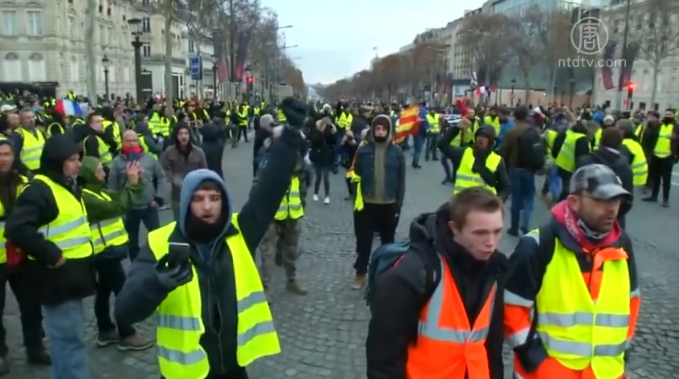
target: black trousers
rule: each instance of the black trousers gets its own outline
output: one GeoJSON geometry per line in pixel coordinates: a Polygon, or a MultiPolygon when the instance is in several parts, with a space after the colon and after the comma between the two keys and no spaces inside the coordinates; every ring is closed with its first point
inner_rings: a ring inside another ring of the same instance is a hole
{"type": "Polygon", "coordinates": [[[375,204],[365,203],[362,210],[353,212],[354,224],[354,229],[356,240],[356,251],[357,255],[354,266],[357,274],[366,274],[368,270],[368,266],[372,250],[372,241],[375,233],[379,234],[381,244],[393,243],[395,239],[395,234],[399,219],[398,214],[400,210],[397,208],[396,204],[375,204]]]}
{"type": "MultiPolygon", "coordinates": [[[[204,379],[249,379],[245,368],[239,367],[236,369],[232,370],[227,374],[208,374],[208,376],[204,379]]],[[[161,379],[165,378],[161,376],[161,379]]]]}
{"type": "Polygon", "coordinates": [[[238,132],[236,140],[239,141],[241,140],[241,137],[243,137],[246,143],[247,141],[248,143],[247,130],[247,125],[244,125],[240,126],[239,124],[238,128],[238,132]]]}
{"type": "Polygon", "coordinates": [[[42,322],[42,312],[40,303],[36,301],[20,271],[16,272],[11,272],[6,264],[0,264],[0,357],[6,357],[9,351],[6,340],[6,330],[1,321],[3,316],[6,303],[7,288],[6,283],[9,283],[9,286],[14,294],[19,307],[24,346],[28,355],[34,354],[43,350],[44,346],[42,340],[43,335],[42,322]]]}
{"type": "MultiPolygon", "coordinates": [[[[111,319],[111,312],[110,299],[111,295],[116,295],[122,290],[126,276],[121,262],[117,260],[100,260],[95,262],[95,269],[98,275],[97,291],[94,302],[94,312],[97,322],[98,331],[101,333],[116,330],[116,326],[111,319]]],[[[136,333],[135,329],[130,325],[117,324],[117,329],[120,339],[128,338],[136,333]]]]}
{"type": "Polygon", "coordinates": [[[652,155],[649,165],[649,173],[648,180],[652,182],[652,190],[651,197],[656,198],[657,200],[660,190],[662,180],[662,199],[665,201],[669,200],[669,195],[671,187],[672,173],[674,162],[674,158],[672,157],[660,158],[652,155]]]}

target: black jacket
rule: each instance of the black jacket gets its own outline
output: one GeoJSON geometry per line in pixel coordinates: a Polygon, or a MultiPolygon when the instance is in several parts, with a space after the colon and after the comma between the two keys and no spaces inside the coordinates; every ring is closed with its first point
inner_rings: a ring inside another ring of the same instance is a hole
{"type": "Polygon", "coordinates": [[[406,254],[399,264],[383,274],[376,280],[374,296],[371,302],[371,317],[366,345],[367,379],[406,379],[407,350],[410,344],[416,343],[419,318],[421,311],[438,282],[426,283],[423,277],[441,277],[440,275],[422,274],[431,270],[439,264],[426,262],[438,262],[437,252],[446,260],[459,290],[470,324],[474,321],[482,309],[484,302],[493,283],[498,283],[489,332],[485,345],[488,356],[491,379],[502,379],[504,374],[502,355],[504,337],[503,332],[503,295],[509,260],[500,252],[496,252],[488,262],[477,261],[455,241],[448,227],[449,209],[444,204],[436,213],[422,214],[413,221],[410,228],[411,249],[416,249],[406,254]]]}
{"type": "MultiPolygon", "coordinates": [[[[51,222],[58,217],[58,207],[51,189],[43,182],[34,180],[25,188],[16,201],[11,217],[7,220],[5,234],[9,242],[36,260],[28,260],[23,267],[23,271],[32,292],[43,305],[55,305],[71,299],[80,299],[92,295],[95,290],[95,277],[92,258],[68,260],[60,268],[48,268],[56,263],[62,255],[61,249],[38,232],[38,228],[51,222]]],[[[75,179],[64,177],[62,166],[65,160],[78,152],[79,148],[68,135],[60,134],[48,139],[42,152],[40,173],[68,189],[74,197],[80,199],[81,189],[75,184],[75,179]]]]}
{"type": "Polygon", "coordinates": [[[576,162],[576,169],[591,164],[603,164],[610,168],[621,180],[623,188],[627,190],[631,195],[632,199],[622,203],[619,212],[619,216],[621,217],[631,210],[634,192],[633,178],[634,174],[630,165],[631,152],[623,145],[620,151],[602,147],[590,154],[579,157],[576,162]]]}
{"type": "Polygon", "coordinates": [[[218,173],[220,177],[223,177],[222,166],[222,158],[225,142],[225,128],[221,125],[214,123],[204,124],[202,128],[198,129],[202,136],[202,140],[201,147],[205,154],[208,168],[218,173]]]}
{"type": "MultiPolygon", "coordinates": [[[[232,263],[228,246],[223,242],[214,249],[213,260],[208,266],[198,272],[202,294],[211,301],[212,310],[203,302],[203,320],[206,325],[206,332],[201,339],[201,346],[206,350],[210,360],[211,374],[222,375],[237,368],[236,354],[237,314],[234,276],[232,263]],[[220,283],[216,287],[209,283],[220,283]]],[[[256,249],[274,217],[281,200],[288,189],[293,171],[298,159],[299,146],[303,143],[301,136],[286,129],[271,150],[271,159],[259,175],[260,181],[253,190],[238,215],[240,231],[250,252],[254,257],[256,249]]],[[[123,289],[116,298],[115,315],[117,322],[131,324],[143,321],[152,315],[168,293],[158,282],[155,272],[156,259],[146,243],[132,265],[123,289]]],[[[192,243],[176,228],[170,238],[171,241],[192,243]]],[[[226,232],[227,236],[238,231],[232,225],[226,232]]],[[[197,249],[192,245],[192,257],[197,249]]],[[[233,205],[225,202],[225,206],[233,205]]]]}
{"type": "Polygon", "coordinates": [[[334,126],[327,126],[323,129],[320,129],[320,121],[316,121],[312,128],[310,128],[310,134],[308,137],[310,144],[310,159],[314,164],[321,165],[329,165],[333,163],[334,152],[336,147],[335,130],[334,126]]]}

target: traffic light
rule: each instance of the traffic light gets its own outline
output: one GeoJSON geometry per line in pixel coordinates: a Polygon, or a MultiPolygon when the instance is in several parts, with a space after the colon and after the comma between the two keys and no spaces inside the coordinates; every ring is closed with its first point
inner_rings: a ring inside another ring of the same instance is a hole
{"type": "Polygon", "coordinates": [[[247,83],[249,84],[253,84],[254,80],[255,79],[251,76],[247,77],[247,83]]]}
{"type": "Polygon", "coordinates": [[[634,95],[633,94],[635,87],[635,83],[633,82],[629,82],[627,88],[628,86],[628,98],[630,98],[634,95]]]}

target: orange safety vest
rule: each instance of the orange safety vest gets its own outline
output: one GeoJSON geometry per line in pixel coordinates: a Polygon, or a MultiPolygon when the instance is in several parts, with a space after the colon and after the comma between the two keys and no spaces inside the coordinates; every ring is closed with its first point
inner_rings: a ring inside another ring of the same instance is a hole
{"type": "Polygon", "coordinates": [[[465,373],[469,379],[490,379],[490,372],[487,354],[485,346],[496,296],[497,286],[495,282],[488,293],[484,306],[471,327],[455,281],[445,260],[441,257],[440,261],[442,277],[432,296],[420,313],[418,329],[417,343],[409,345],[406,372],[407,379],[434,378],[465,378],[465,373]]]}

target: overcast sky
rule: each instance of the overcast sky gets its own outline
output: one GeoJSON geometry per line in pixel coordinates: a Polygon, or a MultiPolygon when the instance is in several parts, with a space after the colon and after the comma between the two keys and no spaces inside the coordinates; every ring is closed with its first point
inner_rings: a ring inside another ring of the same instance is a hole
{"type": "Polygon", "coordinates": [[[290,29],[280,30],[285,36],[286,46],[299,45],[299,47],[288,49],[288,55],[292,57],[303,72],[305,81],[310,84],[322,83],[328,84],[369,67],[370,61],[375,55],[374,46],[379,56],[385,56],[412,42],[415,36],[427,28],[436,28],[445,26],[448,22],[462,16],[465,9],[470,10],[478,8],[483,4],[483,0],[404,0],[400,1],[388,0],[343,0],[339,1],[299,0],[261,0],[263,5],[273,9],[278,13],[280,26],[293,25],[290,29]]]}

